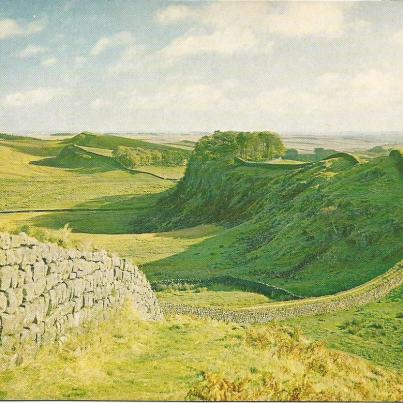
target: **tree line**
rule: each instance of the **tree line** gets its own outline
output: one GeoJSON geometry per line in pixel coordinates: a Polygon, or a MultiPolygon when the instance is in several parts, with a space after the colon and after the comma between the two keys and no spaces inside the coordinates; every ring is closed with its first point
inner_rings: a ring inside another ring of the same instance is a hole
{"type": "Polygon", "coordinates": [[[319,147],[320,148],[315,148],[312,154],[306,153],[308,154],[300,154],[297,149],[292,148],[288,149],[287,150],[284,156],[284,159],[290,160],[305,161],[319,161],[329,156],[338,152],[339,151],[337,151],[333,149],[327,149],[319,147]]]}
{"type": "Polygon", "coordinates": [[[128,168],[134,168],[140,166],[158,165],[163,166],[180,166],[186,164],[188,153],[177,150],[165,150],[145,149],[139,147],[135,148],[120,146],[113,151],[113,157],[124,166],[128,168]]]}
{"type": "Polygon", "coordinates": [[[268,131],[256,132],[241,132],[229,131],[223,132],[219,131],[215,131],[213,135],[203,137],[197,144],[195,148],[194,155],[195,159],[208,160],[232,160],[237,157],[253,161],[270,160],[276,158],[281,157],[285,154],[286,149],[279,135],[276,133],[268,131]]]}

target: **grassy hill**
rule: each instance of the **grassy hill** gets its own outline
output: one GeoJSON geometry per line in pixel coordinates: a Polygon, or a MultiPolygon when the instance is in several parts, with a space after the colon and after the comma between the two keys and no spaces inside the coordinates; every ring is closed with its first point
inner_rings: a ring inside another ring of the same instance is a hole
{"type": "Polygon", "coordinates": [[[191,273],[192,277],[205,277],[227,274],[271,283],[285,288],[298,294],[315,296],[334,293],[357,286],[386,271],[402,257],[403,184],[401,171],[402,159],[390,157],[375,158],[366,163],[358,164],[342,155],[337,157],[291,169],[247,166],[219,161],[199,160],[192,156],[186,174],[175,190],[161,201],[157,209],[143,219],[136,222],[135,231],[149,231],[157,228],[168,230],[186,226],[210,223],[218,223],[225,226],[226,230],[180,254],[147,265],[146,270],[153,278],[186,277],[191,273]]]}
{"type": "Polygon", "coordinates": [[[86,172],[103,172],[111,170],[120,169],[120,165],[112,158],[104,155],[94,153],[74,145],[70,145],[63,148],[57,156],[53,158],[48,158],[37,162],[35,164],[52,166],[61,168],[86,170],[86,172]]]}
{"type": "Polygon", "coordinates": [[[73,144],[81,146],[113,150],[120,146],[130,147],[135,148],[139,147],[144,149],[167,150],[174,150],[178,148],[170,146],[148,142],[141,140],[113,135],[100,134],[96,134],[87,132],[83,132],[71,138],[63,140],[64,144],[73,144]]]}

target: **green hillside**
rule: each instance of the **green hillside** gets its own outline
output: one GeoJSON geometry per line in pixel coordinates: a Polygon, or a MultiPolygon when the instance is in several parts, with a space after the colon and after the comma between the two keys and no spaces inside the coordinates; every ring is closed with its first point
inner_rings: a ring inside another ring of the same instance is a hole
{"type": "Polygon", "coordinates": [[[177,149],[177,148],[154,143],[148,142],[141,140],[113,135],[97,134],[87,132],[83,132],[71,138],[62,141],[66,144],[73,144],[81,146],[98,148],[107,149],[116,149],[120,146],[135,148],[139,147],[141,148],[153,150],[173,150],[177,149]]]}
{"type": "Polygon", "coordinates": [[[62,168],[73,169],[83,169],[90,173],[90,171],[97,172],[103,172],[116,169],[120,169],[120,165],[113,159],[107,156],[104,156],[100,154],[96,154],[74,145],[70,145],[63,148],[57,156],[53,158],[49,158],[35,162],[38,165],[45,165],[62,168]]]}
{"type": "Polygon", "coordinates": [[[185,277],[204,277],[227,274],[262,281],[283,287],[298,294],[315,296],[334,293],[357,286],[386,271],[402,257],[403,184],[401,171],[402,159],[396,156],[375,158],[366,163],[357,164],[353,159],[343,155],[291,169],[278,166],[272,169],[266,163],[264,167],[239,165],[235,158],[209,159],[199,154],[196,146],[184,177],[175,190],[161,200],[157,209],[136,222],[135,231],[165,230],[207,223],[218,223],[225,226],[226,230],[182,253],[145,266],[148,274],[154,278],[185,277]]]}

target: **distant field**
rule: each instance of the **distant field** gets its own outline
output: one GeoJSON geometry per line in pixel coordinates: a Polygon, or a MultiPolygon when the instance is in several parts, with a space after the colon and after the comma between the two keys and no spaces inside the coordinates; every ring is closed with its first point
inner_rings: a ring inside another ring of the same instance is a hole
{"type": "Polygon", "coordinates": [[[254,306],[270,302],[270,299],[260,294],[236,290],[232,287],[222,285],[218,286],[202,287],[197,287],[187,290],[181,290],[169,289],[165,291],[161,291],[157,294],[159,299],[164,302],[168,302],[178,304],[185,304],[194,306],[217,307],[233,309],[254,306]]]}

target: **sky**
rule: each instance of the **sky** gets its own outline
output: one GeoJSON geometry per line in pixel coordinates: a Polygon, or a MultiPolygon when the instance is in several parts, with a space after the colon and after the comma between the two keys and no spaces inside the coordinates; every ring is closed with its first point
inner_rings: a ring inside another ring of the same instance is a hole
{"type": "Polygon", "coordinates": [[[172,1],[138,0],[0,0],[0,132],[49,131],[79,132],[86,130],[106,132],[246,130],[306,131],[403,131],[403,1],[357,2],[172,1]]]}

